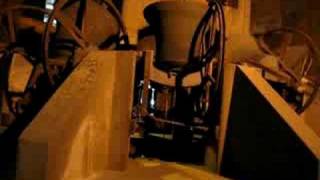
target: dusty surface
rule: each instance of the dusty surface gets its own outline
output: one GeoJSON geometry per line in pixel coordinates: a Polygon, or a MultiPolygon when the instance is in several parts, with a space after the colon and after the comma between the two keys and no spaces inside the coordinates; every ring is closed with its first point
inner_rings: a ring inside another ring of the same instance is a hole
{"type": "Polygon", "coordinates": [[[132,100],[133,82],[135,67],[135,62],[136,54],[133,52],[120,52],[96,51],[90,53],[86,58],[69,77],[57,91],[40,112],[29,126],[23,133],[19,141],[19,150],[17,166],[17,175],[19,180],[40,180],[79,179],[88,177],[92,174],[109,169],[124,169],[127,165],[129,137],[129,126],[132,100]]]}
{"type": "Polygon", "coordinates": [[[163,162],[156,160],[139,159],[137,160],[130,160],[129,165],[127,170],[122,172],[110,171],[106,171],[103,173],[89,178],[86,180],[106,180],[104,179],[113,180],[140,180],[144,179],[146,180],[150,179],[155,180],[222,180],[227,179],[216,175],[212,174],[200,169],[198,167],[194,167],[186,166],[175,163],[171,163],[163,162]]]}

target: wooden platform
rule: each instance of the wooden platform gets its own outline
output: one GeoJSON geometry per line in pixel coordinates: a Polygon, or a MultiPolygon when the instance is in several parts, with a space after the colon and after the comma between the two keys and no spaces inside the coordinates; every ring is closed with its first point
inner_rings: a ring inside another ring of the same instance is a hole
{"type": "Polygon", "coordinates": [[[136,159],[129,161],[129,165],[127,170],[122,172],[110,171],[106,171],[100,174],[98,174],[87,179],[88,180],[107,180],[105,179],[112,180],[226,180],[226,178],[210,173],[204,170],[197,166],[193,166],[183,165],[175,163],[170,163],[157,160],[136,159]]]}

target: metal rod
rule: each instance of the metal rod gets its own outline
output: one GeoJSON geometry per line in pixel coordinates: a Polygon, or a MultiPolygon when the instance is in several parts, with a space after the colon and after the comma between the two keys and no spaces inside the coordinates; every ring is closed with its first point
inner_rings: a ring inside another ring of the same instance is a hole
{"type": "Polygon", "coordinates": [[[206,131],[208,131],[209,128],[201,126],[188,126],[184,123],[179,122],[175,121],[168,120],[149,115],[148,117],[157,122],[159,122],[173,125],[183,127],[189,128],[192,129],[190,128],[206,131]]]}

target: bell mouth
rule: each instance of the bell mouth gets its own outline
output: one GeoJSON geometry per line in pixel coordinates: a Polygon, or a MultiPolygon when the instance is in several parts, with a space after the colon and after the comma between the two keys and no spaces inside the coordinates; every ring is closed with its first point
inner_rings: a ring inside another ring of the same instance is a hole
{"type": "Polygon", "coordinates": [[[162,1],[151,4],[145,8],[144,12],[145,20],[149,23],[151,31],[155,34],[155,61],[154,65],[159,69],[166,71],[178,71],[186,65],[192,62],[191,57],[189,57],[190,52],[194,40],[193,40],[196,30],[208,7],[206,4],[196,1],[176,1],[171,0],[167,1],[162,1]]]}
{"type": "Polygon", "coordinates": [[[187,64],[183,62],[172,61],[168,61],[160,62],[156,61],[155,63],[154,61],[154,66],[159,69],[167,72],[180,72],[185,65],[187,64]]]}
{"type": "Polygon", "coordinates": [[[159,14],[161,10],[165,10],[169,11],[172,10],[187,11],[185,12],[199,11],[199,7],[201,9],[207,9],[207,4],[202,2],[196,1],[190,1],[172,0],[169,0],[165,1],[160,1],[153,3],[152,3],[145,8],[144,11],[144,16],[148,23],[151,24],[158,24],[159,14]]]}

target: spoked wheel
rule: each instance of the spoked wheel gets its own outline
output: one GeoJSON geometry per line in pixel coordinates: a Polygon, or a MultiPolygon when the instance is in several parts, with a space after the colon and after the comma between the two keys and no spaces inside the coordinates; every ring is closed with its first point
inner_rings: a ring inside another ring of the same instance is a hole
{"type": "Polygon", "coordinates": [[[0,60],[1,68],[1,85],[3,92],[0,96],[6,96],[3,98],[7,101],[2,101],[2,106],[1,113],[10,114],[10,121],[15,119],[19,115],[23,114],[26,108],[32,100],[33,93],[38,85],[39,80],[43,72],[39,59],[40,55],[37,53],[37,49],[40,48],[41,33],[43,32],[45,26],[42,21],[26,16],[19,16],[25,13],[31,13],[44,15],[50,13],[44,9],[36,7],[23,5],[18,5],[16,6],[8,7],[1,10],[0,14],[2,18],[2,25],[6,24],[5,28],[9,39],[6,46],[1,51],[1,56],[0,60]],[[32,35],[39,36],[39,42],[33,42],[33,44],[27,47],[25,43],[17,34],[25,31],[34,32],[32,35]]]}
{"type": "Polygon", "coordinates": [[[225,27],[224,16],[221,4],[217,1],[213,1],[209,6],[208,10],[201,21],[196,31],[195,35],[193,39],[191,50],[189,56],[191,60],[195,61],[196,66],[195,70],[200,70],[202,78],[200,79],[202,80],[201,84],[202,92],[200,95],[199,102],[195,106],[196,112],[200,112],[201,116],[205,116],[209,110],[209,106],[212,106],[213,96],[218,96],[218,91],[221,87],[222,77],[222,72],[224,59],[225,37],[225,27]]]}
{"type": "Polygon", "coordinates": [[[23,114],[26,106],[28,106],[32,99],[32,92],[34,92],[37,86],[37,84],[42,72],[37,65],[38,63],[36,59],[26,53],[23,48],[15,46],[11,47],[7,47],[3,54],[1,58],[3,68],[4,72],[2,72],[5,76],[2,81],[4,89],[5,96],[8,108],[13,115],[16,116],[23,114]]]}
{"type": "Polygon", "coordinates": [[[293,89],[298,93],[303,94],[303,101],[302,105],[295,105],[295,111],[300,114],[306,110],[313,102],[319,89],[319,73],[316,66],[320,61],[319,51],[316,47],[310,36],[303,32],[292,28],[280,28],[268,32],[262,35],[258,36],[258,44],[264,52],[275,57],[277,62],[277,69],[270,68],[254,60],[246,60],[247,63],[260,68],[265,72],[267,72],[277,77],[280,81],[285,83],[289,87],[293,89]],[[275,45],[271,43],[277,42],[275,45]]]}
{"type": "Polygon", "coordinates": [[[51,84],[54,85],[62,79],[61,74],[64,74],[64,70],[72,69],[81,61],[81,57],[74,58],[80,54],[86,54],[87,49],[118,49],[129,44],[126,29],[118,11],[113,4],[106,0],[69,0],[67,1],[58,1],[48,19],[46,26],[46,30],[43,36],[43,59],[43,66],[51,84]],[[48,27],[56,21],[57,31],[51,35],[48,27]]]}
{"type": "Polygon", "coordinates": [[[12,6],[6,7],[0,10],[1,21],[1,25],[4,26],[4,24],[6,24],[4,29],[5,29],[7,33],[6,36],[9,37],[8,42],[9,43],[16,43],[17,39],[17,31],[22,28],[33,28],[34,31],[40,34],[43,33],[44,23],[39,19],[31,17],[29,14],[36,15],[36,16],[41,15],[47,14],[51,13],[48,10],[41,8],[33,6],[25,5],[14,5],[16,6],[12,6]],[[17,26],[18,23],[21,27],[17,26]],[[23,15],[26,14],[26,16],[23,15]]]}

